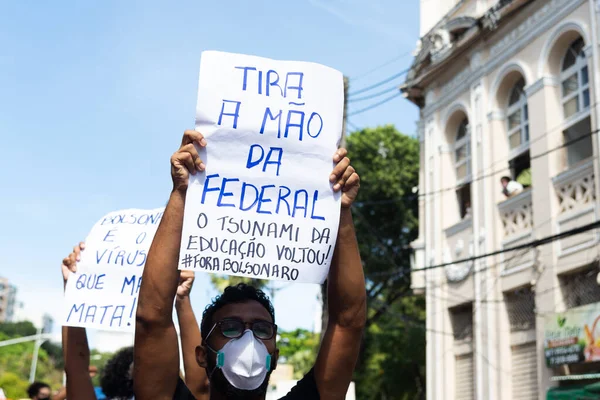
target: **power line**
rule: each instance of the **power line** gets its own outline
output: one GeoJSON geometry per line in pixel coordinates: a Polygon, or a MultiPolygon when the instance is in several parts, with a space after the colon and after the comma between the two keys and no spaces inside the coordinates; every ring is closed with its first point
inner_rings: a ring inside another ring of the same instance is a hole
{"type": "MultiPolygon", "coordinates": [[[[357,205],[386,204],[393,203],[404,200],[410,200],[419,197],[426,197],[449,191],[455,191],[467,184],[469,184],[503,172],[506,168],[502,168],[491,173],[480,176],[476,178],[455,186],[424,193],[400,196],[396,198],[390,199],[375,200],[362,202],[356,202],[357,205]]],[[[563,144],[531,157],[530,160],[540,158],[552,152],[568,146],[599,132],[599,130],[597,129],[570,141],[564,142],[563,144]]],[[[561,122],[553,127],[548,129],[544,134],[529,142],[529,146],[543,139],[552,132],[563,127],[565,123],[561,122]]],[[[489,166],[481,170],[481,172],[492,170],[494,166],[512,159],[509,155],[494,162],[489,166]]],[[[589,110],[593,110],[598,106],[599,102],[596,102],[589,106],[589,110]]]]}
{"type": "Polygon", "coordinates": [[[409,68],[408,68],[404,70],[387,78],[379,82],[351,93],[349,93],[349,96],[352,96],[366,92],[383,85],[386,83],[391,82],[391,81],[404,75],[411,69],[409,68]]]}
{"type": "Polygon", "coordinates": [[[560,233],[519,245],[487,253],[480,255],[454,261],[421,268],[412,269],[413,272],[423,271],[431,269],[440,268],[451,265],[478,260],[484,258],[509,252],[524,249],[533,248],[550,243],[563,238],[579,234],[600,227],[600,220],[592,223],[560,233]]]}
{"type": "MultiPolygon", "coordinates": [[[[515,246],[498,250],[492,252],[444,263],[418,268],[412,268],[410,272],[418,272],[441,268],[448,266],[462,263],[466,263],[485,258],[501,254],[524,249],[531,249],[568,237],[572,236],[594,229],[600,228],[600,220],[595,222],[550,236],[515,246]]],[[[395,270],[385,271],[369,274],[367,276],[383,276],[403,272],[400,268],[395,270]]],[[[505,262],[492,264],[478,270],[477,272],[481,272],[505,262]]]]}
{"type": "MultiPolygon", "coordinates": [[[[387,204],[403,200],[409,200],[418,197],[428,197],[447,192],[456,191],[464,186],[496,175],[501,173],[506,169],[502,168],[479,176],[466,182],[453,186],[432,191],[424,193],[419,193],[407,195],[392,199],[368,201],[364,202],[357,202],[358,205],[387,204]]],[[[547,155],[552,152],[562,149],[600,132],[600,129],[596,129],[577,138],[566,142],[556,147],[530,157],[530,161],[540,158],[547,155]]]]}
{"type": "Polygon", "coordinates": [[[348,116],[352,116],[368,111],[372,109],[380,106],[388,102],[401,95],[403,94],[399,92],[379,102],[372,105],[347,114],[348,116]]]}
{"type": "Polygon", "coordinates": [[[348,103],[357,102],[371,99],[393,91],[399,91],[399,87],[398,86],[394,86],[392,87],[384,90],[370,95],[357,98],[350,98],[348,99],[348,103]]]}
{"type": "Polygon", "coordinates": [[[353,130],[358,131],[363,130],[360,128],[349,120],[350,119],[346,119],[346,122],[353,130]]]}
{"type": "Polygon", "coordinates": [[[412,52],[413,51],[408,51],[395,57],[361,74],[354,77],[349,78],[354,81],[359,80],[384,67],[391,64],[392,63],[411,54],[412,52]]]}

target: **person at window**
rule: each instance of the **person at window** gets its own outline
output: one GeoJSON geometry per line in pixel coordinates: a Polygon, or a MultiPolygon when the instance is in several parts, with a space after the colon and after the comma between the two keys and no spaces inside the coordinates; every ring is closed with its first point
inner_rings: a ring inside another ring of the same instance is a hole
{"type": "MultiPolygon", "coordinates": [[[[177,336],[170,311],[177,291],[178,262],[182,233],[185,201],[189,175],[206,170],[204,163],[200,158],[195,146],[205,147],[208,143],[198,131],[188,130],[184,134],[180,149],[171,157],[171,171],[173,186],[168,203],[149,252],[139,293],[136,319],[134,375],[135,400],[165,399],[194,400],[193,396],[178,375],[178,359],[177,336]]],[[[329,178],[335,192],[341,192],[341,207],[338,236],[328,277],[328,325],[314,366],[284,399],[341,399],[346,395],[357,359],[366,318],[366,300],[365,281],[350,209],[359,190],[359,177],[351,166],[345,149],[338,149],[332,159],[336,164],[329,178]]],[[[201,324],[203,339],[195,349],[196,362],[205,369],[209,379],[210,400],[238,398],[265,400],[270,374],[277,367],[278,354],[273,306],[264,293],[250,286],[240,285],[227,288],[204,312],[201,324]]]]}
{"type": "Polygon", "coordinates": [[[502,188],[502,192],[505,196],[509,198],[523,191],[523,185],[507,176],[503,176],[501,179],[502,188]]]}
{"type": "Polygon", "coordinates": [[[520,172],[517,177],[516,181],[520,184],[525,188],[530,187],[532,184],[531,168],[526,168],[520,172]]]}

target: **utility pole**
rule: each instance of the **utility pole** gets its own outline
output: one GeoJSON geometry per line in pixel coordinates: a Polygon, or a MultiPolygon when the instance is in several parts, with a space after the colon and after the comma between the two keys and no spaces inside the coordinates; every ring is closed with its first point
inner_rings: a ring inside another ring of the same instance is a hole
{"type": "MultiPolygon", "coordinates": [[[[344,94],[343,116],[342,129],[342,134],[339,147],[346,147],[347,106],[348,93],[349,85],[349,81],[348,77],[344,76],[343,78],[344,94]]],[[[328,305],[327,286],[327,280],[321,285],[322,314],[321,319],[321,339],[322,339],[327,326],[328,320],[328,310],[327,303],[328,305]]]]}
{"type": "Polygon", "coordinates": [[[32,383],[36,380],[35,379],[37,365],[39,349],[44,341],[42,334],[43,328],[42,329],[41,327],[37,329],[37,333],[36,335],[37,337],[34,345],[34,349],[31,367],[30,371],[30,375],[29,382],[32,383]]]}
{"type": "Polygon", "coordinates": [[[35,380],[36,371],[37,367],[38,357],[39,350],[42,344],[47,340],[52,330],[53,324],[53,320],[48,314],[44,314],[42,318],[42,326],[37,329],[36,339],[34,347],[32,362],[30,373],[30,383],[33,383],[35,380]]]}
{"type": "Polygon", "coordinates": [[[347,105],[348,95],[349,81],[348,77],[344,76],[343,80],[344,88],[344,97],[343,118],[342,131],[342,135],[340,143],[340,147],[345,147],[346,142],[347,126],[347,105]]]}

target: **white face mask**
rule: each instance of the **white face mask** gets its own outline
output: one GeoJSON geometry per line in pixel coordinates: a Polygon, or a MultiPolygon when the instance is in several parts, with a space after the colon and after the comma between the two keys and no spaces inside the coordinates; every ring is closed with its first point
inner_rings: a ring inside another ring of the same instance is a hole
{"type": "Polygon", "coordinates": [[[255,338],[252,330],[246,330],[240,338],[231,340],[225,344],[221,350],[217,352],[217,360],[216,367],[221,368],[224,376],[235,388],[243,390],[252,390],[256,389],[264,382],[265,378],[271,367],[271,356],[263,342],[255,338]]]}

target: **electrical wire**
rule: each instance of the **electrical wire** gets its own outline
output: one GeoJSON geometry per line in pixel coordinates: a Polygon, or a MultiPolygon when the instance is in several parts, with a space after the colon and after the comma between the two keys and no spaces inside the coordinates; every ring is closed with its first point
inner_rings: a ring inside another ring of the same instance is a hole
{"type": "Polygon", "coordinates": [[[413,53],[411,52],[413,51],[408,51],[395,57],[369,70],[354,77],[349,78],[353,81],[356,81],[361,79],[382,68],[391,64],[396,61],[401,59],[413,53]]]}
{"type": "Polygon", "coordinates": [[[371,90],[381,86],[398,78],[408,73],[410,69],[411,68],[408,68],[403,70],[398,73],[391,76],[385,79],[367,87],[358,90],[354,92],[349,93],[349,96],[354,96],[358,94],[364,93],[371,90]]]}
{"type": "MultiPolygon", "coordinates": [[[[452,265],[469,262],[497,255],[509,252],[525,249],[532,249],[555,241],[561,239],[575,235],[594,229],[600,228],[600,220],[586,225],[543,238],[515,246],[498,250],[492,252],[444,263],[418,268],[411,269],[411,272],[427,271],[428,270],[441,268],[452,265]]],[[[382,273],[378,273],[379,276],[391,275],[398,271],[393,270],[391,271],[383,271],[382,273]]],[[[486,267],[478,272],[480,272],[490,267],[486,267]]]]}
{"type": "Polygon", "coordinates": [[[355,131],[359,131],[363,129],[360,128],[349,120],[350,119],[346,119],[346,123],[355,131]]]}
{"type": "MultiPolygon", "coordinates": [[[[505,167],[479,176],[466,182],[450,187],[440,189],[424,193],[418,193],[407,195],[392,199],[368,201],[364,202],[357,202],[357,205],[388,204],[404,200],[408,200],[416,198],[428,197],[443,193],[455,191],[467,185],[499,174],[505,171],[505,167]]],[[[543,157],[550,153],[571,145],[600,132],[600,129],[596,129],[577,138],[566,142],[554,148],[545,151],[534,156],[530,157],[530,161],[543,157]]]]}
{"type": "Polygon", "coordinates": [[[399,91],[399,87],[398,86],[394,86],[392,87],[384,90],[370,95],[357,98],[349,98],[347,102],[349,103],[362,101],[367,100],[381,96],[381,95],[389,93],[393,91],[399,91]]]}
{"type": "Polygon", "coordinates": [[[402,95],[400,92],[388,97],[383,100],[369,106],[352,112],[347,114],[347,116],[352,116],[360,114],[380,106],[402,95]]]}

